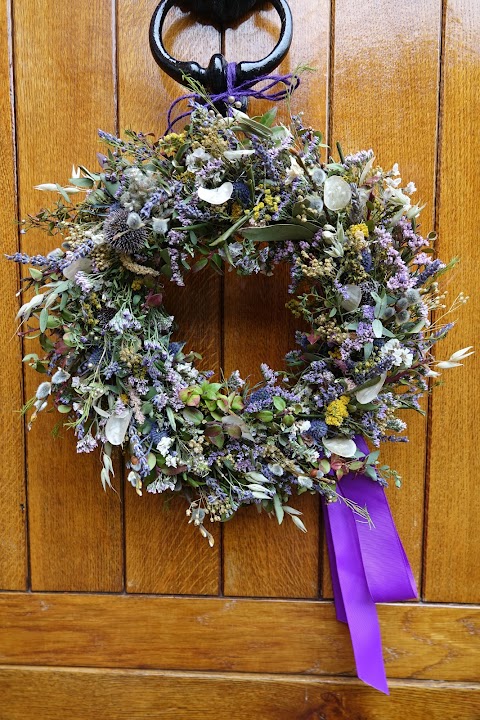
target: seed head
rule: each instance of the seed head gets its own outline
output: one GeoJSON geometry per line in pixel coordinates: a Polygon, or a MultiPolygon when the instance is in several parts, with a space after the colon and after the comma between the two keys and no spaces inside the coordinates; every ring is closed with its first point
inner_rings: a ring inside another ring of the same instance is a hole
{"type": "Polygon", "coordinates": [[[125,209],[121,208],[111,213],[104,224],[104,231],[105,241],[112,247],[119,252],[127,253],[131,255],[141,250],[144,246],[147,239],[147,232],[144,226],[138,223],[140,219],[137,213],[132,213],[125,209]]]}

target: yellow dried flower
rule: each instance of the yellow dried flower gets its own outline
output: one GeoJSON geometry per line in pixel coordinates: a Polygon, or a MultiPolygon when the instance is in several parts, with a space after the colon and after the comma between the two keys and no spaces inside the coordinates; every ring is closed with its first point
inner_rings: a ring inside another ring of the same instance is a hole
{"type": "Polygon", "coordinates": [[[333,401],[327,406],[326,413],[326,418],[325,420],[326,424],[339,427],[349,415],[347,408],[349,401],[349,396],[342,395],[337,399],[333,401]]]}
{"type": "Polygon", "coordinates": [[[369,233],[368,226],[364,223],[360,223],[362,224],[353,225],[349,228],[348,232],[353,236],[356,236],[357,234],[361,234],[365,237],[368,237],[369,233]]]}

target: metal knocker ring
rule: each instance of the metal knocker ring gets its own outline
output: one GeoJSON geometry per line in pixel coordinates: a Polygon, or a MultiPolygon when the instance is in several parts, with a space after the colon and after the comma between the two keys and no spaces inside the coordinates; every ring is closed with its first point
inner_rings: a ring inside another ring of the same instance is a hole
{"type": "MultiPolygon", "coordinates": [[[[223,55],[219,53],[213,55],[206,69],[194,61],[180,61],[172,57],[165,49],[162,38],[163,25],[168,11],[176,4],[176,0],[162,0],[154,12],[150,25],[149,38],[151,51],[155,60],[165,73],[182,85],[184,75],[190,76],[207,88],[212,94],[223,93],[227,88],[226,70],[227,61],[223,55]]],[[[281,21],[281,30],[279,40],[270,54],[260,60],[254,61],[242,61],[236,65],[236,71],[235,84],[239,84],[270,73],[280,64],[287,54],[292,40],[293,25],[291,12],[286,0],[269,0],[277,11],[281,21]]]]}

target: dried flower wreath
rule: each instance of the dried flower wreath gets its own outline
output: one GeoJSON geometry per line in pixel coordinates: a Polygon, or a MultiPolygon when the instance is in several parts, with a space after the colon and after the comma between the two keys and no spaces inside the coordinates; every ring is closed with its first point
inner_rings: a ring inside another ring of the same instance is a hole
{"type": "MultiPolygon", "coordinates": [[[[172,491],[186,495],[188,517],[213,544],[206,522],[227,521],[244,505],[256,504],[282,521],[286,513],[300,529],[305,530],[293,497],[307,491],[370,521],[371,510],[364,481],[380,490],[390,477],[399,486],[399,474],[379,462],[379,450],[370,451],[365,441],[377,448],[381,441],[404,441],[405,422],[396,414],[407,407],[422,412],[418,401],[440,369],[458,366],[471,350],[466,347],[440,363],[432,358],[431,349],[453,326],[444,319],[467,299],[461,294],[446,309],[438,280],[452,265],[433,258],[433,233],[423,238],[418,232],[419,206],[411,203],[414,183],[402,184],[397,166],[386,172],[376,164],[372,150],[364,151],[324,163],[321,134],[293,115],[290,127],[275,123],[275,107],[255,119],[235,108],[224,118],[209,104],[194,102],[190,120],[182,133],[169,132],[159,139],[128,131],[124,140],[100,131],[107,154],[99,154],[100,172],[78,168],[67,187],[47,183],[38,189],[59,191],[60,198],[53,210],[44,209],[24,221],[23,228],[38,227],[63,238],[61,246],[45,256],[15,253],[11,259],[30,266],[22,290],[35,290],[19,311],[24,338],[38,338],[44,354],[30,353],[23,359],[46,377],[26,407],[34,417],[52,405],[75,431],[79,454],[101,448],[103,487],[112,484],[112,446],[123,446],[129,480],[139,494],[172,491]],[[279,371],[262,364],[263,383],[250,389],[237,372],[217,381],[194,365],[199,356],[171,338],[175,324],[163,301],[165,279],[183,286],[185,273],[210,266],[221,273],[225,265],[241,274],[272,273],[277,264],[287,262],[291,268],[290,309],[299,320],[297,347],[286,356],[288,370],[279,371]],[[73,204],[71,195],[85,191],[85,200],[73,204]]],[[[327,515],[332,545],[333,519],[327,515]]],[[[416,593],[411,583],[406,597],[416,593]]]]}

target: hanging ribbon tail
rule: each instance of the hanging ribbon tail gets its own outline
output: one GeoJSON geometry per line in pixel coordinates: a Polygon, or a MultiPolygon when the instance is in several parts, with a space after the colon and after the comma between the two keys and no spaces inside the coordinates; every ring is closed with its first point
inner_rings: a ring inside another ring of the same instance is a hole
{"type": "MultiPolygon", "coordinates": [[[[337,618],[348,624],[359,679],[384,693],[389,695],[383,659],[380,630],[375,603],[406,600],[416,598],[417,592],[414,577],[393,520],[383,487],[367,476],[351,473],[337,483],[339,494],[361,507],[366,506],[373,524],[369,524],[364,518],[354,513],[342,500],[323,504],[328,549],[337,618]]],[[[357,447],[368,455],[368,448],[363,438],[356,438],[357,447]]]]}

